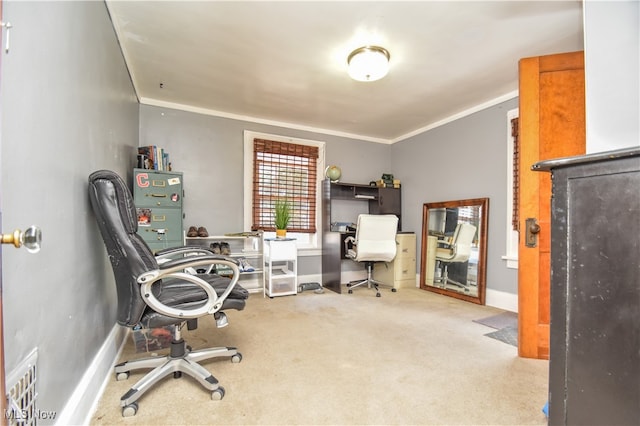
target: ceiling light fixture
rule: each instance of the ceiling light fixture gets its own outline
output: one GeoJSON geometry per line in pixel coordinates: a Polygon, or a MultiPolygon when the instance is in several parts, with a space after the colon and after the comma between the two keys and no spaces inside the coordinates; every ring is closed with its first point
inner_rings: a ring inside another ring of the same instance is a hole
{"type": "Polygon", "coordinates": [[[347,60],[348,64],[348,72],[351,78],[358,81],[370,82],[378,80],[384,77],[389,72],[389,65],[390,53],[385,49],[378,46],[364,46],[354,50],[350,53],[347,60]]]}

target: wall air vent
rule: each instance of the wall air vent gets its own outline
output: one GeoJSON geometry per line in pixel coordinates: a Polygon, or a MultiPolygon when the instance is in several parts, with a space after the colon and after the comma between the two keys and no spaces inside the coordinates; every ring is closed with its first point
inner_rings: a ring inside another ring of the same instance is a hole
{"type": "Polygon", "coordinates": [[[6,378],[7,388],[7,411],[5,415],[8,425],[25,426],[29,426],[36,425],[37,416],[36,402],[37,394],[35,386],[36,384],[36,365],[38,353],[36,347],[25,359],[22,363],[15,368],[6,378]]]}

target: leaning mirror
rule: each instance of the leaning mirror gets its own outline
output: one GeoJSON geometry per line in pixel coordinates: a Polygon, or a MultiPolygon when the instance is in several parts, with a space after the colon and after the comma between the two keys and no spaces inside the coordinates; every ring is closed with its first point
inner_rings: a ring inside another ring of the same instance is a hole
{"type": "Polygon", "coordinates": [[[473,199],[428,203],[423,206],[420,288],[484,305],[485,301],[486,269],[486,249],[488,225],[488,198],[473,199]]]}

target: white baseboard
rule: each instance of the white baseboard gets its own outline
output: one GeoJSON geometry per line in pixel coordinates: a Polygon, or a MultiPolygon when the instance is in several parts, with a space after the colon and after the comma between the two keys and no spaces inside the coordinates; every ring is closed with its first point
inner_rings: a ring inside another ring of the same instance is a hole
{"type": "MultiPolygon", "coordinates": [[[[518,295],[490,289],[487,289],[485,295],[485,305],[488,306],[494,307],[508,311],[518,313],[518,295]]],[[[420,274],[417,274],[416,287],[419,287],[420,278],[420,274]]]]}
{"type": "Polygon", "coordinates": [[[323,281],[322,278],[322,274],[310,274],[308,275],[298,275],[297,279],[298,285],[304,283],[314,282],[321,283],[321,285],[323,281]]]}
{"type": "Polygon", "coordinates": [[[87,369],[72,395],[57,419],[56,425],[89,425],[92,416],[112,374],[114,365],[123,349],[129,330],[116,324],[107,337],[104,343],[87,369]]]}
{"type": "Polygon", "coordinates": [[[518,313],[518,295],[490,289],[486,289],[485,303],[486,305],[502,309],[507,311],[514,312],[518,313]]]}

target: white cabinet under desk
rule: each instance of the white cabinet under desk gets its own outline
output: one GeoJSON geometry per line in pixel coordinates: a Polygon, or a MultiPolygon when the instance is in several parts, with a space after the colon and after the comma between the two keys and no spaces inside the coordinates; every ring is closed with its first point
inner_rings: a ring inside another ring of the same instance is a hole
{"type": "Polygon", "coordinates": [[[270,297],[290,295],[297,295],[297,247],[294,239],[265,239],[264,244],[264,254],[265,284],[264,293],[270,297]]]}
{"type": "Polygon", "coordinates": [[[395,257],[391,262],[387,263],[380,262],[374,264],[374,271],[373,275],[375,279],[393,287],[395,289],[411,287],[416,287],[416,237],[415,233],[401,233],[396,234],[397,251],[395,257]]]}

